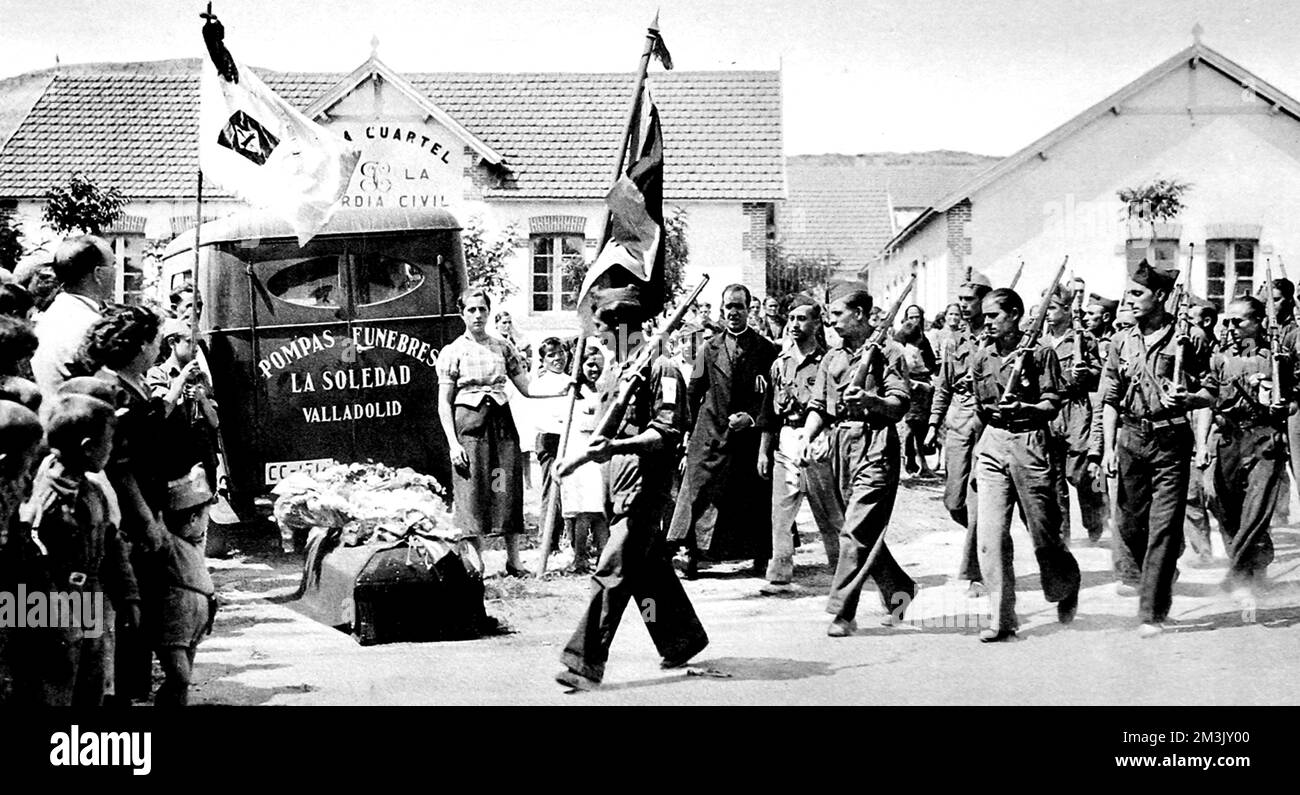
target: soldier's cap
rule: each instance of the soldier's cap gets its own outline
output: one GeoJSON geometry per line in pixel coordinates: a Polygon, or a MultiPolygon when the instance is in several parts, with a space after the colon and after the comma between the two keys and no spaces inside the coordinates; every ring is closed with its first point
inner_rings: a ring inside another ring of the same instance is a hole
{"type": "Polygon", "coordinates": [[[863,282],[855,280],[851,281],[838,281],[831,284],[829,292],[829,301],[832,302],[842,299],[853,293],[858,291],[869,292],[867,284],[863,282]]]}
{"type": "Polygon", "coordinates": [[[984,287],[992,290],[992,283],[988,276],[980,271],[972,269],[970,277],[964,282],[962,286],[969,286],[984,287]]]}
{"type": "Polygon", "coordinates": [[[1294,300],[1295,292],[1295,285],[1291,280],[1285,277],[1281,277],[1273,279],[1273,287],[1283,294],[1284,299],[1289,300],[1294,300]]]}
{"type": "Polygon", "coordinates": [[[1089,306],[1100,306],[1104,311],[1109,312],[1113,316],[1117,313],[1119,306],[1119,301],[1105,298],[1096,293],[1089,294],[1089,306]]]}
{"type": "Polygon", "coordinates": [[[1132,277],[1133,281],[1152,290],[1162,289],[1169,290],[1177,280],[1178,270],[1167,270],[1152,265],[1144,258],[1138,265],[1132,277]]]}
{"type": "Polygon", "coordinates": [[[802,294],[794,294],[789,300],[789,307],[787,313],[797,308],[807,306],[819,306],[818,302],[806,295],[802,294]]]}

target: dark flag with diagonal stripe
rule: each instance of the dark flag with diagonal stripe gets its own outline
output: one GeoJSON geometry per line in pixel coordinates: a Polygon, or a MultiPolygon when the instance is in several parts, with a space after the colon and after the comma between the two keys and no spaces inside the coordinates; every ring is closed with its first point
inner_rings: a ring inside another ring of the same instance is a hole
{"type": "Polygon", "coordinates": [[[665,246],[663,221],[664,151],[658,110],[648,86],[643,92],[638,123],[639,135],[633,140],[640,141],[631,166],[617,181],[606,196],[611,223],[609,238],[586,275],[577,300],[583,328],[590,333],[591,295],[593,289],[626,286],[634,283],[640,286],[641,301],[650,316],[663,311],[666,288],[664,264],[665,246]]]}

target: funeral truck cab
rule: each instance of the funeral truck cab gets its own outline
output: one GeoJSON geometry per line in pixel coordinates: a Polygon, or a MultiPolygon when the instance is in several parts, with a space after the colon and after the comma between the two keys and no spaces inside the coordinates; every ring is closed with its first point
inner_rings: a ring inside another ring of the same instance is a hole
{"type": "MultiPolygon", "coordinates": [[[[455,302],[466,281],[459,223],[442,209],[339,210],[323,230],[301,249],[289,225],[263,211],[251,211],[203,224],[199,231],[199,275],[202,303],[201,338],[217,399],[230,506],[243,518],[251,518],[254,499],[293,471],[318,468],[330,460],[408,466],[449,483],[449,459],[438,416],[435,365],[439,351],[465,330],[455,302]]],[[[175,239],[164,252],[162,285],[169,290],[192,279],[195,257],[192,231],[175,239]]]]}

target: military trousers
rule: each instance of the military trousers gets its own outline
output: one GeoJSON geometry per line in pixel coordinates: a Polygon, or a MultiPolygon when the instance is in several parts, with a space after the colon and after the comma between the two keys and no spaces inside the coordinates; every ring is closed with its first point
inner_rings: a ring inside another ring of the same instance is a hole
{"type": "Polygon", "coordinates": [[[829,454],[836,495],[844,517],[840,540],[839,560],[832,581],[826,610],[842,621],[854,620],[866,579],[871,577],[877,588],[885,613],[895,612],[915,595],[916,585],[894,558],[882,539],[874,562],[867,559],[888,526],[898,490],[900,462],[900,444],[895,424],[873,429],[863,422],[840,422],[829,431],[829,454]]]}
{"type": "Polygon", "coordinates": [[[1048,602],[1057,602],[1077,594],[1080,586],[1080,570],[1062,535],[1063,525],[1049,439],[1051,434],[1046,430],[1015,431],[991,426],[985,428],[976,452],[975,475],[978,482],[979,515],[978,534],[980,564],[989,596],[994,631],[1017,630],[1014,560],[1011,527],[1013,509],[1019,503],[1039,565],[1041,585],[1048,602]]]}
{"type": "Polygon", "coordinates": [[[1117,515],[1118,534],[1130,558],[1139,570],[1139,619],[1145,623],[1157,623],[1166,619],[1172,603],[1172,590],[1178,557],[1182,552],[1186,501],[1193,451],[1192,431],[1188,423],[1149,429],[1125,423],[1118,431],[1116,449],[1118,474],[1117,515]]]}
{"type": "MultiPolygon", "coordinates": [[[[662,515],[667,498],[667,487],[661,488],[633,488],[607,499],[614,507],[606,512],[610,522],[609,535],[592,576],[592,586],[583,617],[562,653],[561,661],[571,670],[593,680],[602,681],[611,645],[629,601],[634,603],[659,654],[668,659],[693,655],[707,646],[708,637],[673,567],[662,529],[662,515]]],[[[610,476],[610,469],[629,471],[628,456],[617,456],[602,467],[606,475],[606,487],[619,478],[610,476]]],[[[643,472],[633,478],[655,477],[643,472]]]]}
{"type": "Polygon", "coordinates": [[[1288,441],[1282,430],[1264,426],[1235,426],[1231,433],[1216,434],[1213,444],[1214,459],[1212,472],[1216,514],[1226,541],[1229,560],[1227,584],[1247,583],[1263,575],[1275,555],[1270,529],[1286,463],[1288,441]]]}
{"type": "Polygon", "coordinates": [[[966,528],[958,576],[962,579],[977,581],[981,579],[976,540],[977,512],[976,483],[971,475],[975,448],[984,427],[973,406],[959,400],[951,406],[945,420],[946,433],[944,441],[945,475],[944,504],[954,521],[966,528]]]}
{"type": "Polygon", "coordinates": [[[829,461],[812,461],[801,467],[797,459],[806,442],[806,430],[788,425],[781,428],[772,469],[772,556],[765,576],[772,583],[789,583],[793,576],[793,538],[790,531],[806,494],[816,524],[820,532],[829,564],[833,568],[838,564],[839,535],[844,519],[843,511],[835,495],[835,486],[829,461]]]}

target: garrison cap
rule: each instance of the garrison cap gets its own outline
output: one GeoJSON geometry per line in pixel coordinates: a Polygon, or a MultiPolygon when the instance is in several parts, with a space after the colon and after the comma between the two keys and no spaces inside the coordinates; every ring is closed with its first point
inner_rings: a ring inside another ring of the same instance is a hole
{"type": "Polygon", "coordinates": [[[971,269],[969,278],[964,282],[962,286],[970,285],[992,289],[992,284],[987,275],[977,270],[971,269]]]}
{"type": "Polygon", "coordinates": [[[790,297],[788,311],[792,311],[798,307],[809,306],[819,306],[818,302],[806,295],[802,294],[796,294],[790,297]]]}
{"type": "Polygon", "coordinates": [[[1119,301],[1105,298],[1096,293],[1091,293],[1088,300],[1088,304],[1098,306],[1113,316],[1117,313],[1119,306],[1119,301]]]}
{"type": "Polygon", "coordinates": [[[840,281],[832,284],[830,288],[829,301],[833,302],[846,297],[855,292],[861,291],[870,293],[867,285],[863,282],[859,281],[840,281]]]}
{"type": "Polygon", "coordinates": [[[1144,258],[1138,265],[1132,277],[1133,281],[1150,289],[1170,289],[1176,281],[1178,274],[1178,270],[1166,270],[1152,265],[1144,258]]]}

